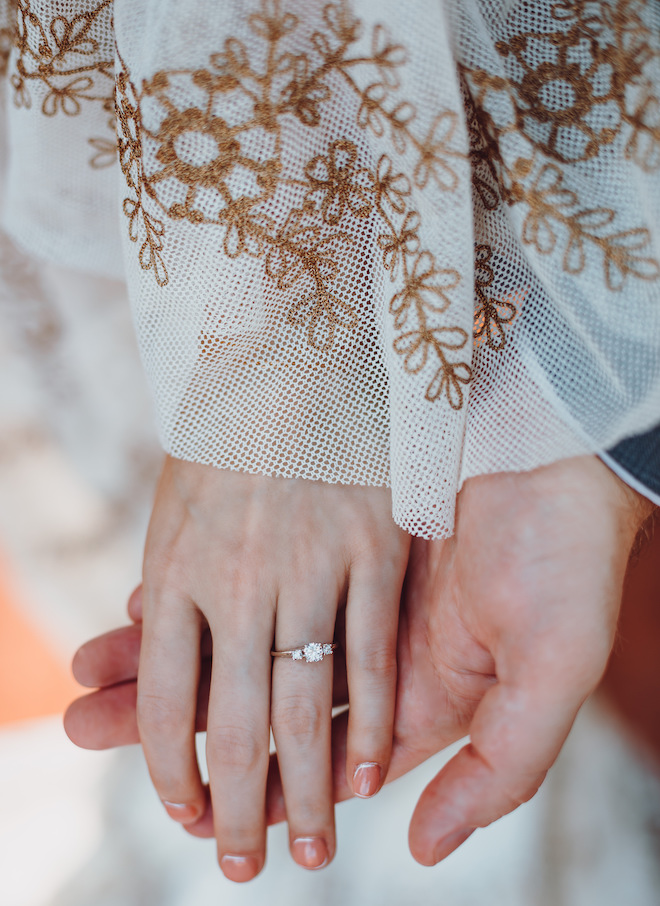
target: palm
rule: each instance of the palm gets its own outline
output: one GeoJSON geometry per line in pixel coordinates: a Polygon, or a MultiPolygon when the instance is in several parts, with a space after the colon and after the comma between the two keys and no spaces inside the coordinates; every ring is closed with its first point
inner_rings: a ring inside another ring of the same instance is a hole
{"type": "MultiPolygon", "coordinates": [[[[567,620],[579,584],[584,595],[589,596],[590,565],[601,564],[593,573],[595,579],[602,568],[602,541],[579,520],[568,527],[559,506],[549,508],[547,500],[519,500],[516,511],[512,511],[511,483],[518,487],[521,477],[496,475],[470,482],[462,494],[455,536],[446,542],[414,541],[408,571],[399,637],[399,682],[396,732],[398,741],[411,750],[420,745],[420,729],[425,727],[429,737],[423,757],[465,734],[480,700],[512,659],[516,640],[525,643],[525,661],[533,662],[537,654],[541,627],[547,644],[552,639],[572,648],[578,645],[575,635],[592,629],[588,613],[575,613],[567,620]],[[498,518],[506,506],[506,523],[498,518]]],[[[607,622],[607,638],[611,638],[612,620],[607,622]]],[[[615,615],[615,601],[611,601],[610,617],[615,615]]]]}

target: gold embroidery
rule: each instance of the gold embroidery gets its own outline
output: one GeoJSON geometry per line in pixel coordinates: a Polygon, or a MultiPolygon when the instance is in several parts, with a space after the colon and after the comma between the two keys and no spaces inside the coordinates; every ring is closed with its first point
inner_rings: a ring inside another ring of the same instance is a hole
{"type": "Polygon", "coordinates": [[[305,168],[305,174],[311,186],[306,198],[306,209],[315,210],[316,200],[320,198],[320,208],[323,220],[326,224],[335,225],[341,221],[347,209],[358,219],[363,219],[369,216],[372,206],[368,193],[372,187],[373,175],[366,169],[355,170],[357,151],[355,144],[347,140],[339,140],[331,143],[327,157],[321,155],[312,159],[305,168]],[[361,176],[365,183],[364,187],[359,185],[361,176]]]}
{"type": "Polygon", "coordinates": [[[153,192],[144,180],[143,171],[140,118],[138,103],[134,87],[123,70],[118,73],[116,91],[116,114],[120,129],[118,144],[119,163],[128,187],[136,197],[123,199],[123,211],[129,220],[129,236],[132,242],[138,242],[141,230],[145,237],[139,251],[139,259],[141,267],[146,270],[152,269],[157,282],[161,287],[168,283],[168,274],[162,258],[164,223],[143,210],[143,194],[153,192]]]}
{"type": "Polygon", "coordinates": [[[522,78],[509,80],[517,128],[547,155],[563,163],[588,159],[598,155],[603,147],[613,142],[625,125],[630,127],[631,135],[625,152],[646,170],[660,167],[660,112],[657,98],[653,98],[653,85],[645,70],[659,52],[651,46],[651,31],[642,18],[643,0],[618,0],[611,2],[588,0],[561,0],[552,4],[550,16],[564,27],[542,34],[529,31],[518,32],[511,40],[499,42],[495,47],[501,56],[513,56],[523,74],[522,78]],[[553,60],[544,59],[534,68],[528,60],[528,51],[539,41],[554,48],[553,60]],[[575,59],[575,52],[583,47],[589,42],[589,65],[575,59]],[[599,109],[608,110],[607,124],[597,128],[599,109]]]}
{"type": "Polygon", "coordinates": [[[470,382],[472,375],[470,366],[463,362],[451,362],[446,353],[450,350],[461,350],[467,343],[467,333],[460,327],[430,326],[431,314],[444,312],[450,304],[449,291],[457,287],[461,275],[455,270],[438,270],[432,255],[427,251],[418,254],[409,267],[404,244],[401,244],[405,280],[405,287],[391,299],[389,309],[394,318],[394,325],[400,332],[394,342],[394,348],[397,353],[404,356],[404,366],[409,373],[416,374],[426,366],[430,354],[434,353],[440,363],[426,390],[425,396],[427,400],[434,401],[444,394],[452,408],[461,409],[464,401],[463,386],[470,382]],[[413,330],[404,330],[410,320],[418,322],[413,330]]]}
{"type": "Polygon", "coordinates": [[[328,3],[323,12],[323,29],[312,34],[308,53],[290,52],[281,44],[300,27],[298,17],[283,10],[279,0],[262,0],[260,10],[247,18],[252,32],[266,45],[265,67],[259,67],[238,38],[226,38],[222,52],[211,55],[207,69],[158,72],[136,89],[124,64],[116,82],[120,164],[131,195],[123,202],[132,241],[140,240],[140,266],[152,271],[160,286],[169,282],[163,255],[167,218],[223,228],[222,250],[230,257],[245,255],[263,258],[265,273],[279,288],[298,292],[286,315],[289,322],[305,329],[309,345],[322,352],[333,345],[337,329],[356,329],[359,315],[338,290],[342,249],[355,245],[362,221],[375,217],[382,226],[377,242],[392,280],[403,278],[403,288],[392,297],[389,307],[397,333],[393,345],[407,372],[416,374],[432,362],[436,363],[425,393],[430,402],[444,396],[453,408],[462,408],[471,366],[452,357],[469,342],[466,330],[445,324],[443,318],[461,278],[457,270],[440,267],[432,253],[420,247],[420,215],[407,207],[412,183],[423,189],[431,181],[443,192],[454,192],[459,182],[452,162],[466,157],[455,145],[458,114],[443,110],[421,138],[414,129],[417,113],[414,106],[393,96],[398,89],[398,68],[406,62],[405,48],[393,43],[385,27],[375,25],[369,55],[350,56],[363,28],[344,2],[328,3]],[[308,128],[316,128],[339,80],[357,97],[359,126],[381,136],[388,131],[397,152],[414,151],[418,157],[410,178],[396,169],[392,159],[383,154],[374,168],[360,164],[357,144],[345,137],[337,138],[299,170],[285,167],[282,152],[283,119],[293,116],[308,128]],[[303,191],[303,205],[289,209],[284,224],[278,225],[262,208],[282,186],[303,191]],[[230,100],[245,112],[242,122],[227,122],[220,112],[230,100]],[[362,89],[353,74],[358,69],[372,71],[377,78],[362,89]],[[176,99],[201,93],[206,101],[185,107],[176,99]],[[149,123],[141,114],[145,103],[149,104],[149,123]]]}
{"type": "MultiPolygon", "coordinates": [[[[56,16],[46,23],[33,11],[30,0],[16,0],[17,23],[13,38],[17,53],[15,68],[10,80],[14,90],[14,104],[18,107],[30,108],[32,104],[30,82],[41,82],[48,90],[41,104],[43,114],[50,117],[60,114],[77,117],[82,111],[83,105],[90,102],[100,103],[108,115],[108,127],[114,134],[113,99],[114,63],[112,58],[102,59],[99,41],[94,35],[97,27],[106,27],[112,14],[112,0],[102,0],[91,10],[68,18],[63,15],[56,16]]],[[[90,138],[89,142],[96,152],[90,160],[91,167],[98,168],[115,163],[116,143],[109,138],[90,138]]]]}
{"type": "Polygon", "coordinates": [[[474,187],[487,210],[497,207],[499,197],[509,205],[522,204],[528,208],[522,231],[522,242],[535,246],[541,254],[553,253],[562,236],[564,271],[579,275],[587,264],[586,246],[595,247],[601,255],[604,278],[610,290],[620,290],[628,277],[652,281],[660,276],[660,263],[648,254],[651,246],[651,232],[643,226],[624,230],[615,224],[616,212],[608,207],[586,208],[567,183],[567,174],[559,167],[594,158],[620,135],[627,135],[624,154],[646,172],[660,168],[660,103],[647,70],[660,59],[660,51],[652,45],[652,33],[641,16],[642,0],[561,0],[550,5],[550,17],[557,29],[543,33],[522,30],[495,45],[499,54],[517,64],[510,70],[523,76],[503,78],[482,70],[462,68],[471,100],[468,109],[474,187]],[[508,163],[501,153],[502,139],[517,131],[534,146],[529,156],[508,163]],[[514,113],[508,122],[497,121],[488,108],[490,99],[505,94],[514,113]],[[608,112],[608,125],[596,129],[594,112],[602,108],[608,112]],[[591,58],[588,67],[575,61],[575,51],[587,48],[591,58]],[[534,68],[526,53],[533,48],[538,64],[534,68]]]}
{"type": "Polygon", "coordinates": [[[507,340],[504,326],[510,326],[519,312],[511,297],[499,298],[493,295],[491,288],[496,276],[492,264],[493,249],[488,245],[482,244],[475,247],[475,284],[477,303],[474,318],[474,334],[475,346],[486,345],[496,351],[500,351],[505,347],[507,340]]]}
{"type": "Polygon", "coordinates": [[[468,132],[470,148],[469,154],[471,166],[471,178],[474,191],[487,211],[494,211],[501,202],[499,186],[498,169],[496,165],[496,161],[501,165],[499,148],[495,136],[487,132],[485,126],[482,122],[484,118],[483,112],[477,110],[472,98],[464,73],[461,73],[461,88],[466,111],[466,121],[468,132]]]}
{"type": "MultiPolygon", "coordinates": [[[[112,139],[100,137],[95,137],[88,140],[89,144],[95,152],[90,159],[89,164],[94,169],[103,169],[111,166],[115,164],[117,159],[117,145],[116,136],[112,139]]],[[[109,122],[114,131],[115,125],[114,115],[109,122]]]]}

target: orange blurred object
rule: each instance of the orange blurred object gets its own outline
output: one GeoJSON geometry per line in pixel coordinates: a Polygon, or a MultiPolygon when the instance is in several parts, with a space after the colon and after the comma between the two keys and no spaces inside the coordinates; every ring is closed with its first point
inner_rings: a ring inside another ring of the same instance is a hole
{"type": "Polygon", "coordinates": [[[5,562],[0,559],[0,724],[52,715],[62,713],[71,700],[80,693],[80,688],[74,680],[64,659],[54,648],[42,632],[30,621],[21,605],[20,594],[5,562]]]}

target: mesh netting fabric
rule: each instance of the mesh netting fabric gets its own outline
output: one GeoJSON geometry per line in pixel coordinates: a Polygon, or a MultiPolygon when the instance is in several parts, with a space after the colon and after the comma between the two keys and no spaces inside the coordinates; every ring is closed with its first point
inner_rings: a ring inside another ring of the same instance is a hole
{"type": "Polygon", "coordinates": [[[530,469],[563,457],[605,448],[660,419],[660,5],[642,0],[438,0],[329,2],[309,0],[0,0],[0,65],[6,75],[3,227],[16,243],[38,258],[126,280],[145,369],[155,398],[162,444],[173,456],[219,467],[333,482],[392,485],[394,519],[414,535],[443,538],[452,532],[455,496],[465,478],[492,471],[530,469]]]}

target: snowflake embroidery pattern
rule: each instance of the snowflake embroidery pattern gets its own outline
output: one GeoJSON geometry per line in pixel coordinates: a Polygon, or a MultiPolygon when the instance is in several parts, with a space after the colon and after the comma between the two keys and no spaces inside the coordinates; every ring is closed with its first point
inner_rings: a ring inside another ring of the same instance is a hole
{"type": "Polygon", "coordinates": [[[311,35],[307,52],[287,50],[287,39],[299,30],[300,21],[277,0],[263,0],[258,10],[248,16],[249,27],[259,42],[250,50],[236,37],[227,38],[221,51],[212,55],[206,69],[157,72],[136,89],[123,62],[116,82],[120,164],[130,191],[124,203],[131,239],[140,244],[139,262],[163,287],[169,282],[165,245],[168,221],[218,226],[221,250],[229,257],[251,256],[263,260],[265,275],[291,298],[286,318],[303,330],[311,347],[324,352],[333,346],[338,330],[351,331],[358,327],[358,313],[338,288],[343,249],[355,246],[360,223],[372,217],[380,224],[378,243],[384,270],[404,287],[393,294],[389,306],[396,331],[393,347],[410,375],[428,369],[427,401],[443,398],[455,409],[463,407],[465,386],[471,381],[471,366],[456,355],[469,347],[467,331],[445,322],[460,275],[454,268],[441,267],[433,254],[420,246],[421,217],[410,205],[413,184],[422,189],[432,183],[442,192],[455,192],[460,181],[454,164],[467,156],[457,147],[458,113],[448,110],[440,111],[425,134],[417,134],[415,106],[398,98],[399,68],[406,63],[406,50],[394,42],[381,24],[373,28],[370,54],[352,52],[364,29],[343,1],[325,5],[321,28],[311,35]],[[362,165],[356,143],[344,136],[331,140],[324,151],[299,166],[287,164],[282,152],[284,126],[291,116],[308,129],[316,129],[338,83],[357,98],[357,125],[379,136],[388,134],[396,152],[413,151],[418,159],[409,176],[398,170],[392,157],[382,154],[374,168],[362,165]],[[283,186],[302,190],[303,204],[289,209],[282,224],[264,209],[283,186]],[[244,112],[240,122],[227,122],[228,104],[244,112]],[[362,89],[354,74],[368,69],[373,79],[362,89]]]}
{"type": "Polygon", "coordinates": [[[509,204],[527,207],[521,240],[545,255],[562,248],[562,268],[571,275],[584,272],[590,249],[599,252],[606,286],[614,292],[622,289],[627,279],[656,280],[660,275],[660,263],[650,255],[651,235],[646,226],[620,229],[614,209],[586,207],[570,184],[570,166],[594,158],[621,136],[625,138],[624,156],[648,173],[660,167],[660,99],[655,95],[649,69],[660,62],[659,42],[643,18],[644,0],[539,0],[550,7],[549,18],[555,29],[544,33],[518,29],[495,47],[510,69],[507,79],[481,69],[462,67],[466,90],[474,190],[487,210],[494,210],[501,200],[509,204]],[[528,156],[509,161],[502,153],[503,141],[512,132],[525,137],[531,150],[528,156]],[[507,97],[512,114],[505,123],[491,112],[491,101],[507,97]],[[576,59],[577,50],[590,52],[587,66],[576,59]]]}

